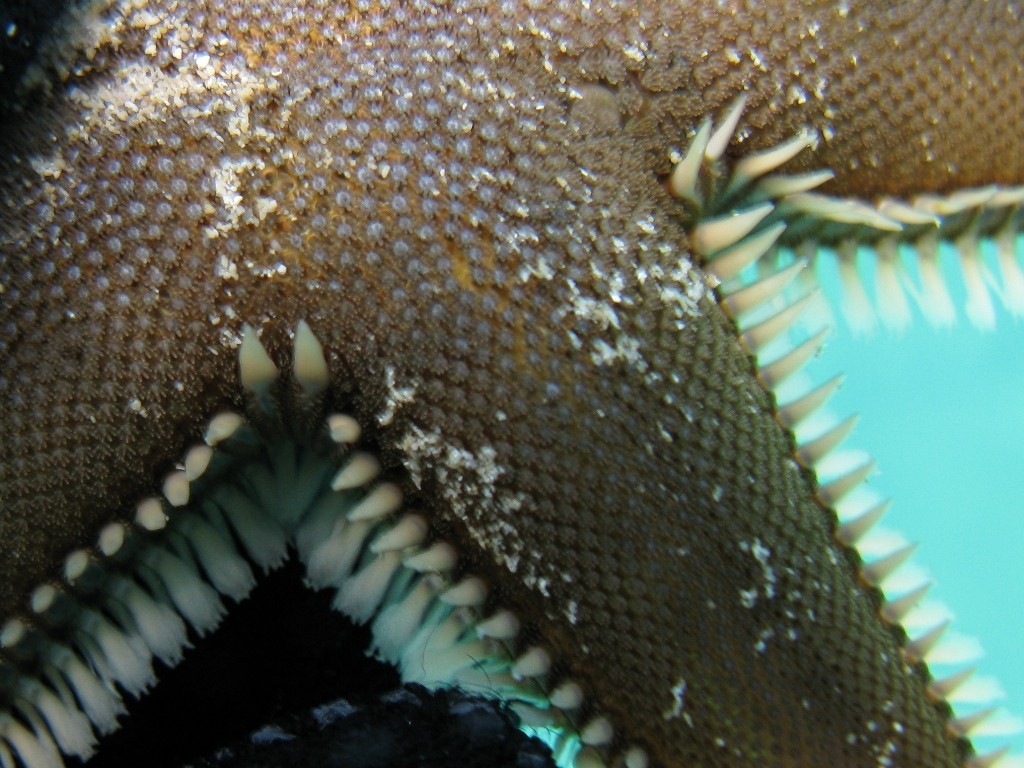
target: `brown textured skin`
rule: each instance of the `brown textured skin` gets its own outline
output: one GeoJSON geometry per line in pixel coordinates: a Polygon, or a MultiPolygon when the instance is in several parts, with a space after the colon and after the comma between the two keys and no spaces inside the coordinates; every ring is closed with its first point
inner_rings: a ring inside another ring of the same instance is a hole
{"type": "Polygon", "coordinates": [[[877,596],[857,585],[855,557],[832,541],[833,515],[820,506],[727,319],[689,256],[682,213],[657,180],[701,118],[718,115],[745,85],[754,93],[735,155],[786,138],[804,124],[836,130],[805,166],[835,168],[834,193],[901,194],[1023,179],[1020,23],[1003,4],[903,4],[900,17],[815,3],[721,13],[703,5],[508,6],[349,9],[330,2],[175,3],[163,0],[127,17],[108,15],[115,31],[74,86],[33,107],[4,133],[0,222],[0,399],[4,436],[0,450],[0,619],[19,612],[30,586],[57,573],[67,550],[92,542],[101,523],[129,515],[219,408],[240,402],[235,346],[243,322],[257,326],[278,364],[287,365],[290,329],[304,317],[329,352],[335,405],[353,409],[420,505],[526,622],[528,638],[551,648],[559,669],[585,685],[592,712],[610,716],[621,744],[639,743],[663,766],[867,766],[894,748],[903,767],[958,766],[969,747],[946,736],[943,711],[925,698],[926,672],[901,661],[900,636],[877,618],[877,596]],[[672,717],[672,689],[685,680],[685,717],[672,717]],[[749,609],[739,592],[758,592],[749,609]]]}

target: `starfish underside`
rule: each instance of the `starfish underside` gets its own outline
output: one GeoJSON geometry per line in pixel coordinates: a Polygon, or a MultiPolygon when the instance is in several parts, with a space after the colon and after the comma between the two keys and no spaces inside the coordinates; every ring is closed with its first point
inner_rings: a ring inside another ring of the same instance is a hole
{"type": "Polygon", "coordinates": [[[820,407],[836,383],[794,384],[824,338],[814,320],[813,263],[823,248],[840,259],[857,318],[872,311],[856,273],[859,254],[877,259],[881,319],[897,327],[908,321],[907,285],[936,323],[952,317],[937,263],[941,250],[956,247],[976,324],[994,317],[990,284],[1011,313],[1024,314],[1024,279],[1019,268],[1024,120],[1019,53],[1024,28],[1011,7],[905,5],[884,14],[810,2],[716,9],[688,4],[344,4],[322,0],[212,3],[126,0],[74,5],[6,111],[0,158],[0,539],[0,765],[48,766],[92,753],[97,735],[114,730],[124,703],[154,683],[153,659],[171,665],[268,571],[297,556],[310,587],[330,590],[335,608],[372,629],[372,651],[408,680],[485,689],[512,702],[528,727],[550,730],[557,752],[578,765],[989,766],[965,738],[981,717],[955,716],[946,700],[963,678],[933,679],[924,663],[940,644],[944,623],[909,633],[923,591],[890,581],[910,551],[900,548],[863,563],[856,547],[885,507],[861,486],[872,467],[835,458],[852,421],[828,421],[820,407]]]}

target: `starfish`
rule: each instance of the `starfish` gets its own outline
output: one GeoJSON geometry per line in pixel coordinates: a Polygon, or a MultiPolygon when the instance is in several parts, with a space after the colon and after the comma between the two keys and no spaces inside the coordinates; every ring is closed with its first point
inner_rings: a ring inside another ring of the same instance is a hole
{"type": "Polygon", "coordinates": [[[837,380],[803,387],[800,371],[825,338],[813,318],[812,267],[825,251],[838,257],[857,319],[874,312],[858,274],[858,254],[875,254],[881,320],[904,326],[911,295],[937,324],[955,316],[937,264],[941,248],[959,249],[974,323],[991,322],[993,264],[1007,309],[1024,314],[1024,280],[1016,256],[1024,166],[1020,50],[1024,29],[1012,6],[907,4],[883,11],[812,2],[741,6],[649,3],[474,4],[114,0],[75,5],[23,78],[0,140],[0,401],[4,430],[0,459],[0,645],[0,765],[59,766],[62,754],[88,757],[130,699],[154,684],[153,659],[171,666],[270,570],[297,556],[310,586],[331,591],[335,608],[372,629],[372,651],[412,682],[484,688],[513,702],[525,723],[557,734],[556,749],[575,765],[814,765],[991,766],[1000,755],[975,756],[967,737],[985,714],[954,713],[948,702],[966,675],[934,679],[927,668],[947,625],[919,608],[926,586],[900,582],[907,546],[865,560],[857,550],[886,506],[863,487],[872,462],[848,463],[835,451],[853,425],[822,416],[837,380]]]}

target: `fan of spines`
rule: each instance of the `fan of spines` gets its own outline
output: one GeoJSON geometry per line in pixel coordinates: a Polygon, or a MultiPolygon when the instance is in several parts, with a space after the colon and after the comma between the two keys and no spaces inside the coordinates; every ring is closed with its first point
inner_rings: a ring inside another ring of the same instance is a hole
{"type": "MultiPolygon", "coordinates": [[[[910,560],[915,547],[899,535],[876,526],[890,505],[865,486],[875,462],[863,452],[839,449],[856,424],[856,417],[836,418],[825,405],[842,381],[839,375],[824,380],[807,374],[807,367],[829,335],[828,321],[814,273],[824,251],[837,258],[846,302],[845,315],[856,331],[871,331],[880,317],[885,326],[902,330],[912,319],[908,297],[914,297],[926,319],[939,326],[954,322],[957,314],[940,263],[941,251],[958,257],[966,290],[966,315],[983,328],[994,323],[993,294],[1012,315],[1024,316],[1024,276],[1019,261],[1024,187],[988,187],[958,192],[947,197],[921,196],[911,201],[881,200],[872,202],[831,197],[814,191],[833,177],[828,170],[786,176],[779,169],[799,153],[812,150],[817,139],[806,131],[767,151],[729,162],[725,153],[745,106],[741,97],[717,125],[708,119],[697,129],[666,182],[690,222],[691,244],[716,282],[721,305],[734,320],[741,339],[755,361],[761,384],[776,395],[776,419],[794,434],[796,459],[816,474],[819,501],[838,515],[837,539],[862,555],[861,580],[884,594],[880,620],[904,627],[909,638],[902,651],[909,663],[926,662],[945,676],[933,679],[928,693],[953,705],[956,715],[947,726],[958,736],[1004,733],[1016,727],[1009,717],[985,705],[998,696],[999,688],[991,679],[973,675],[978,644],[949,631],[949,610],[926,597],[932,583],[910,560]],[[874,259],[875,301],[864,287],[865,262],[874,259]]],[[[969,767],[1010,766],[1006,747],[971,759],[969,767]]]]}
{"type": "Polygon", "coordinates": [[[459,571],[457,549],[434,535],[427,517],[406,507],[399,484],[384,478],[376,455],[360,444],[361,426],[353,416],[325,409],[330,374],[321,345],[308,325],[301,321],[294,334],[292,377],[284,380],[253,329],[247,327],[239,346],[240,379],[251,400],[246,413],[222,412],[209,421],[203,444],[192,447],[162,484],[162,495],[140,499],[133,524],[104,527],[94,547],[68,554],[63,581],[35,589],[29,614],[9,621],[0,633],[0,767],[60,768],[63,754],[88,759],[101,736],[116,730],[127,699],[142,696],[156,682],[153,660],[176,666],[194,639],[214,631],[227,611],[225,602],[245,599],[260,574],[277,568],[294,552],[304,565],[309,587],[334,591],[333,607],[372,630],[372,654],[398,668],[404,681],[482,691],[511,702],[526,727],[545,733],[564,765],[599,766],[611,761],[633,768],[647,765],[645,752],[633,746],[609,755],[614,726],[597,712],[584,716],[585,692],[574,680],[551,677],[552,655],[542,646],[519,647],[519,618],[489,598],[488,584],[476,575],[459,571]]]}

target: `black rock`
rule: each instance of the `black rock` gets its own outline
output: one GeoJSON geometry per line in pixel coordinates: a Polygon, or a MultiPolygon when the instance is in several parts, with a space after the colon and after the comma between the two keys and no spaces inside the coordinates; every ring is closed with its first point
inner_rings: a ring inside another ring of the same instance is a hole
{"type": "Polygon", "coordinates": [[[192,768],[402,768],[466,767],[470,768],[555,768],[550,751],[539,739],[526,736],[518,728],[516,715],[499,702],[455,690],[431,691],[419,685],[407,685],[364,706],[354,706],[344,699],[284,718],[216,751],[212,756],[186,764],[192,768]]]}

